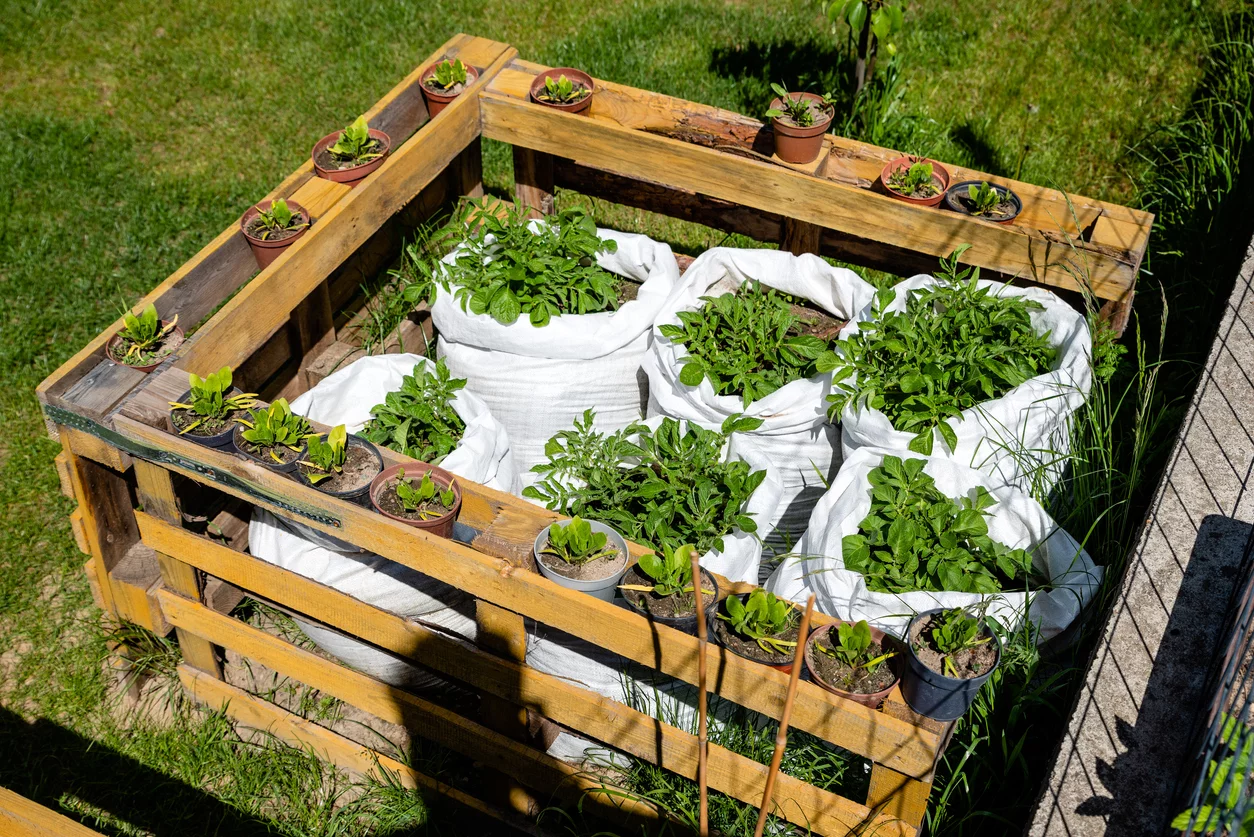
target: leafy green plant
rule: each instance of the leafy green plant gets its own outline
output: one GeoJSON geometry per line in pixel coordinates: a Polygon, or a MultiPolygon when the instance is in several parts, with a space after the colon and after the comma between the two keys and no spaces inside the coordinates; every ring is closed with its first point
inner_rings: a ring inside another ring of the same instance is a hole
{"type": "Polygon", "coordinates": [[[817,374],[816,360],[828,349],[828,343],[812,335],[797,334],[803,320],[791,312],[791,297],[750,280],[734,293],[702,297],[704,304],[698,311],[679,311],[680,325],[667,324],[660,326],[661,334],[688,349],[678,376],[683,384],[696,387],[707,377],[718,395],[740,394],[745,406],[770,394],[790,382],[817,374]]]}
{"type": "Polygon", "coordinates": [[[169,406],[173,409],[187,410],[200,417],[195,421],[178,430],[180,435],[185,434],[211,419],[222,419],[234,412],[250,409],[255,405],[255,393],[245,393],[229,394],[232,387],[232,369],[228,366],[224,366],[217,372],[202,378],[195,373],[189,373],[189,403],[169,401],[169,406]]]}
{"type": "Polygon", "coordinates": [[[591,93],[590,89],[580,81],[570,79],[562,73],[557,79],[550,77],[545,78],[544,87],[537,92],[536,97],[539,101],[552,104],[572,104],[581,100],[591,93]]]}
{"type": "Polygon", "coordinates": [[[934,168],[931,162],[919,160],[908,166],[899,167],[889,175],[888,184],[890,188],[902,195],[915,198],[927,198],[937,195],[940,190],[933,178],[934,168]]]}
{"type": "Polygon", "coordinates": [[[548,530],[548,541],[541,554],[551,555],[568,564],[577,566],[616,554],[616,550],[612,545],[607,547],[608,538],[605,533],[593,531],[589,522],[575,515],[566,526],[551,525],[548,530]]]}
{"type": "Polygon", "coordinates": [[[163,324],[160,320],[154,304],[150,303],[137,316],[128,309],[122,312],[123,325],[118,334],[120,345],[124,350],[122,358],[123,362],[130,365],[144,366],[156,359],[154,351],[177,324],[177,314],[170,322],[163,324]]]}
{"type": "Polygon", "coordinates": [[[1001,193],[987,182],[981,182],[978,186],[968,187],[967,195],[972,215],[991,216],[997,213],[1000,207],[1009,200],[1001,193]]]}
{"type": "Polygon", "coordinates": [[[832,97],[827,94],[821,94],[818,102],[799,96],[792,96],[784,85],[771,82],[771,88],[779,99],[781,106],[765,111],[768,118],[787,118],[799,127],[811,127],[817,125],[822,118],[830,118],[834,114],[832,97]]]}
{"type": "Polygon", "coordinates": [[[872,318],[817,361],[819,371],[833,371],[834,394],[828,396],[833,421],[847,408],[871,408],[884,412],[896,430],[914,434],[908,449],[926,455],[932,453],[935,430],[952,449],[958,438],[949,422],[982,402],[998,398],[1029,379],[1049,371],[1058,353],[1049,340],[1049,333],[1037,334],[1029,315],[1043,306],[1022,297],[994,294],[994,287],[978,287],[979,268],[959,269],[958,258],[971,245],[962,245],[943,261],[937,286],[909,292],[905,311],[885,311],[894,296],[891,287],[878,292],[872,318]]]}
{"type": "Polygon", "coordinates": [[[466,67],[459,58],[438,63],[424,81],[428,87],[443,91],[448,91],[458,85],[465,85],[468,77],[466,67]]]}
{"type": "Polygon", "coordinates": [[[466,379],[452,379],[444,361],[415,365],[411,374],[404,376],[400,389],[388,394],[383,403],[371,408],[371,418],[360,433],[367,440],[423,462],[438,464],[456,447],[465,431],[465,424],[451,405],[456,392],[466,387],[466,379]]]}
{"type": "Polygon", "coordinates": [[[417,513],[425,520],[442,517],[452,509],[456,501],[455,483],[451,482],[448,488],[441,488],[432,478],[430,471],[425,471],[416,486],[413,480],[406,480],[403,467],[399,472],[394,490],[399,501],[406,512],[417,513]]]}
{"type": "Polygon", "coordinates": [[[326,435],[325,440],[317,435],[308,436],[306,454],[301,464],[315,472],[305,474],[311,484],[315,485],[343,471],[347,456],[347,432],[344,424],[333,427],[326,435]]]}
{"type": "Polygon", "coordinates": [[[690,543],[703,554],[710,549],[723,550],[723,538],[735,529],[756,533],[758,523],[741,509],[766,477],[766,471],[752,471],[744,461],[723,461],[723,447],[730,433],[756,429],[762,422],[743,416],[728,417],[719,432],[665,418],[655,431],[640,423],[609,434],[593,428],[594,412],[588,409],[571,430],[559,432],[546,444],[547,461],[531,468],[543,477],[523,490],[524,496],[545,503],[547,507],[565,514],[601,519],[628,538],[657,548],[690,543]]]}
{"type": "Polygon", "coordinates": [[[487,198],[463,203],[452,223],[462,231],[463,247],[451,265],[443,266],[438,281],[447,290],[456,285],[455,297],[467,312],[487,315],[507,326],[525,314],[533,326],[542,327],[558,314],[584,314],[616,309],[621,279],[596,265],[597,254],[616,252],[617,242],[599,238],[594,221],[581,207],[571,207],[556,214],[532,231],[524,206],[499,207],[487,198]]]}
{"type": "Polygon", "coordinates": [[[925,459],[903,459],[889,455],[868,476],[871,487],[871,508],[855,533],[842,538],[842,559],[847,568],[863,575],[868,589],[878,592],[902,593],[918,590],[981,593],[995,593],[1012,586],[1022,587],[1032,574],[1032,559],[1029,551],[1009,548],[988,536],[987,510],[997,502],[981,485],[973,496],[952,500],[939,491],[933,478],[924,472],[925,459]]]}
{"type": "Polygon", "coordinates": [[[342,130],[336,142],[328,148],[329,153],[338,160],[345,161],[352,161],[358,164],[364,163],[381,156],[381,150],[375,150],[380,145],[379,141],[370,137],[367,123],[364,116],[359,116],[353,123],[342,130]]]}
{"type": "Polygon", "coordinates": [[[824,4],[824,11],[835,33],[843,22],[848,25],[850,36],[856,47],[856,59],[854,69],[854,83],[855,93],[860,92],[869,78],[873,76],[878,47],[881,42],[891,58],[898,54],[896,43],[891,38],[904,30],[904,4],[887,0],[828,0],[824,4]]]}
{"type": "MultiPolygon", "coordinates": [[[[663,597],[691,594],[694,590],[692,568],[692,559],[698,548],[691,544],[683,544],[678,546],[667,546],[655,552],[643,554],[636,565],[640,573],[653,580],[654,584],[650,586],[626,584],[620,585],[620,589],[648,593],[663,597]]],[[[703,594],[713,595],[714,591],[702,587],[703,594]]]]}
{"type": "Polygon", "coordinates": [[[285,398],[277,398],[268,408],[251,410],[251,420],[240,418],[239,423],[246,428],[239,433],[245,441],[258,448],[268,449],[271,458],[280,463],[283,461],[278,448],[285,448],[292,451],[299,451],[301,444],[313,433],[309,423],[304,417],[293,413],[285,398]]]}
{"type": "Polygon", "coordinates": [[[825,634],[830,644],[815,642],[815,648],[820,652],[842,663],[857,672],[864,672],[868,675],[874,674],[882,664],[895,655],[896,651],[888,651],[873,657],[870,651],[874,639],[869,625],[865,619],[853,624],[845,622],[839,623],[825,634]]]}
{"type": "Polygon", "coordinates": [[[730,596],[724,600],[725,613],[720,613],[716,616],[727,623],[733,632],[746,639],[752,639],[767,654],[786,654],[797,645],[796,641],[783,640],[780,635],[791,629],[797,621],[797,612],[789,603],[761,589],[756,589],[742,602],[739,596],[730,596]]]}
{"type": "Polygon", "coordinates": [[[992,641],[992,636],[984,634],[984,619],[969,615],[963,608],[953,608],[935,615],[929,628],[929,638],[935,649],[941,654],[944,673],[955,679],[960,675],[953,661],[956,655],[992,641]]]}
{"type": "Polygon", "coordinates": [[[307,221],[302,221],[302,216],[298,213],[294,213],[283,198],[275,198],[268,210],[263,210],[258,207],[257,214],[254,224],[260,227],[260,233],[256,236],[262,240],[268,240],[272,236],[282,231],[297,230],[308,226],[307,221]]]}
{"type": "Polygon", "coordinates": [[[1207,834],[1220,833],[1241,837],[1254,833],[1254,807],[1249,804],[1251,790],[1247,785],[1246,776],[1254,759],[1254,731],[1239,717],[1223,712],[1219,734],[1220,747],[1207,765],[1206,772],[1208,781],[1204,792],[1196,807],[1184,810],[1173,819],[1170,828],[1190,834],[1203,833],[1207,834]]]}

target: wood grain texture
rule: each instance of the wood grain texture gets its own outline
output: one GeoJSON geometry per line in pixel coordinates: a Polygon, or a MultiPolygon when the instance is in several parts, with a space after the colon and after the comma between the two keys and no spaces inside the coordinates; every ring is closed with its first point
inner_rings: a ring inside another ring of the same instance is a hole
{"type": "Polygon", "coordinates": [[[8,837],[101,837],[100,833],[0,786],[0,833],[8,837]]]}

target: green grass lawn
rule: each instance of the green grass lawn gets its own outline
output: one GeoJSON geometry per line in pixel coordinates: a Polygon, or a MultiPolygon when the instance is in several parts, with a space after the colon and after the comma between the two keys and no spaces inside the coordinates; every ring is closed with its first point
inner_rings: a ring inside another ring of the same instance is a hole
{"type": "MultiPolygon", "coordinates": [[[[133,720],[108,693],[101,666],[106,650],[66,518],[72,505],[60,496],[33,388],[41,379],[240,214],[302,160],[315,140],[363,111],[449,36],[460,31],[510,42],[528,59],[584,67],[593,75],[750,113],[764,109],[770,81],[833,88],[847,71],[848,58],[814,3],[640,0],[584,6],[518,0],[346,3],[271,2],[131,3],[2,0],[0,37],[0,305],[0,652],[0,784],[60,807],[110,834],[243,833],[325,834],[396,833],[434,819],[422,803],[385,786],[362,790],[302,753],[235,740],[220,719],[177,707],[164,725],[133,720]]],[[[1127,147],[1185,111],[1202,76],[1203,14],[1173,0],[1143,0],[1139,3],[918,0],[910,5],[901,61],[902,97],[884,138],[950,161],[1098,197],[1127,202],[1145,172],[1127,147]]],[[[651,224],[643,229],[693,249],[719,240],[686,227],[651,224]]],[[[487,150],[487,181],[499,190],[511,183],[506,148],[487,150]]],[[[601,208],[608,224],[637,225],[639,215],[601,208]]]]}

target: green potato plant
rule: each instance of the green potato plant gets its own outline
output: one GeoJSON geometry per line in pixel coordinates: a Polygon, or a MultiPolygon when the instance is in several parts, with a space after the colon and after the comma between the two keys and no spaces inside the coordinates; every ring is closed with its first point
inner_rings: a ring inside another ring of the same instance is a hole
{"type": "Polygon", "coordinates": [[[394,489],[397,497],[405,511],[411,513],[418,513],[423,520],[435,519],[443,516],[453,509],[456,499],[454,488],[455,483],[451,482],[447,489],[442,489],[432,478],[430,471],[425,471],[416,486],[413,480],[406,480],[403,467],[398,474],[394,489]],[[438,505],[441,509],[431,508],[438,505]]]}
{"type": "Polygon", "coordinates": [[[550,77],[545,78],[544,86],[536,95],[537,99],[543,102],[551,104],[572,104],[578,102],[590,94],[589,88],[581,82],[570,79],[562,73],[557,79],[550,77]]]}
{"type": "Polygon", "coordinates": [[[297,230],[309,226],[299,213],[294,213],[283,198],[276,198],[272,203],[269,210],[262,210],[258,208],[257,220],[261,226],[261,230],[258,236],[261,240],[268,240],[272,236],[282,231],[297,230]]]}
{"type": "Polygon", "coordinates": [[[607,546],[608,538],[605,533],[593,531],[588,521],[576,516],[566,526],[553,525],[549,528],[547,545],[541,552],[555,557],[568,564],[578,566],[615,554],[616,550],[612,545],[607,546]]]}
{"type": "Polygon", "coordinates": [[[780,100],[780,107],[766,110],[767,118],[787,118],[799,127],[811,127],[817,124],[821,118],[832,114],[834,105],[830,94],[821,94],[819,103],[800,97],[793,98],[783,84],[771,83],[772,90],[780,100]]]}
{"type": "Polygon", "coordinates": [[[926,460],[885,456],[881,465],[870,472],[871,508],[855,533],[842,538],[842,557],[846,568],[863,575],[867,588],[875,592],[946,591],[991,594],[1010,588],[1023,588],[1033,575],[1032,556],[1026,549],[1011,549],[988,536],[987,510],[997,502],[981,485],[974,496],[952,500],[939,491],[933,478],[923,471],[926,460]]]}
{"type": "Polygon", "coordinates": [[[459,85],[465,85],[468,77],[465,65],[460,59],[452,59],[438,63],[424,81],[427,86],[435,90],[448,91],[459,85]]]}
{"type": "Polygon", "coordinates": [[[371,409],[372,418],[367,422],[360,435],[369,441],[423,462],[438,464],[457,447],[465,431],[465,424],[452,407],[452,401],[458,391],[465,387],[467,380],[452,378],[444,361],[440,359],[437,363],[416,365],[411,374],[404,376],[400,389],[388,394],[384,401],[371,409]]]}
{"type": "Polygon", "coordinates": [[[888,179],[888,185],[895,191],[904,196],[915,198],[925,198],[932,197],[938,194],[940,190],[933,178],[934,168],[930,162],[918,161],[907,167],[903,166],[892,172],[888,179]]]}
{"type": "Polygon", "coordinates": [[[179,430],[180,435],[187,433],[209,420],[222,419],[234,412],[248,410],[256,404],[254,393],[245,393],[229,394],[232,386],[232,369],[228,366],[224,366],[217,372],[202,378],[195,373],[189,373],[189,403],[168,402],[171,409],[179,409],[188,410],[198,416],[197,420],[179,430]]]}
{"type": "Polygon", "coordinates": [[[969,615],[963,608],[953,608],[935,616],[930,627],[930,640],[942,657],[942,664],[946,675],[958,679],[959,674],[953,660],[956,655],[964,651],[971,650],[992,640],[991,635],[983,635],[984,619],[969,615]]]}
{"type": "Polygon", "coordinates": [[[869,624],[865,619],[853,624],[842,622],[826,634],[830,646],[816,641],[815,646],[818,651],[842,663],[857,673],[862,672],[869,676],[874,674],[883,663],[895,656],[896,651],[889,651],[872,657],[870,649],[873,644],[873,637],[869,624]]]}
{"type": "Polygon", "coordinates": [[[828,396],[829,414],[834,422],[846,408],[870,407],[884,413],[897,431],[915,434],[908,447],[914,452],[930,456],[937,432],[952,450],[958,443],[951,421],[961,418],[964,410],[1002,396],[1025,381],[1050,371],[1058,353],[1050,343],[1050,333],[1037,334],[1029,315],[1043,306],[1022,297],[995,294],[992,288],[979,288],[979,268],[959,269],[958,258],[971,245],[963,245],[942,261],[938,286],[910,292],[905,311],[885,311],[894,296],[891,287],[877,293],[873,317],[816,361],[819,371],[833,371],[834,392],[828,396]]]}
{"type": "Polygon", "coordinates": [[[745,407],[795,380],[808,378],[818,373],[817,361],[829,348],[829,344],[815,336],[795,333],[802,322],[791,310],[792,297],[750,280],[734,293],[702,297],[704,305],[700,310],[679,312],[680,325],[668,324],[659,326],[661,334],[688,349],[680,370],[680,382],[688,386],[697,386],[707,378],[718,395],[740,395],[745,407]]]}
{"type": "Polygon", "coordinates": [[[175,328],[178,319],[177,315],[167,323],[163,324],[160,320],[154,304],[150,303],[137,316],[127,309],[122,312],[123,325],[118,334],[120,345],[123,350],[123,362],[129,365],[144,366],[156,360],[155,351],[168,334],[175,328]]]}
{"type": "Polygon", "coordinates": [[[345,161],[351,161],[357,164],[365,163],[381,156],[381,150],[375,150],[380,143],[369,136],[368,125],[364,116],[359,116],[353,123],[342,130],[336,142],[328,148],[329,153],[338,160],[345,161]]]}
{"type": "Polygon", "coordinates": [[[278,397],[268,408],[251,410],[251,420],[239,418],[239,423],[246,428],[240,434],[243,439],[254,446],[269,451],[269,456],[277,462],[283,461],[279,453],[280,447],[293,451],[299,451],[302,443],[312,434],[312,429],[308,421],[302,416],[293,413],[286,399],[278,397]]]}
{"type": "Polygon", "coordinates": [[[797,623],[797,611],[787,602],[762,589],[756,589],[742,602],[738,596],[729,596],[724,602],[725,613],[717,613],[717,618],[726,622],[734,633],[744,638],[753,640],[765,652],[771,654],[786,654],[796,647],[797,642],[783,639],[779,636],[789,630],[797,623]]]}
{"type": "MultiPolygon", "coordinates": [[[[695,591],[692,570],[692,560],[698,549],[693,544],[683,544],[677,546],[667,545],[657,551],[642,555],[636,567],[644,575],[654,581],[653,585],[620,584],[620,589],[653,594],[662,597],[691,594],[695,591]]],[[[701,592],[705,595],[713,595],[714,591],[703,587],[701,592]]]]}
{"type": "Polygon", "coordinates": [[[347,432],[344,424],[333,427],[326,435],[325,440],[315,434],[308,437],[305,457],[301,462],[302,466],[312,471],[305,473],[311,484],[315,485],[342,472],[347,458],[347,432]]]}

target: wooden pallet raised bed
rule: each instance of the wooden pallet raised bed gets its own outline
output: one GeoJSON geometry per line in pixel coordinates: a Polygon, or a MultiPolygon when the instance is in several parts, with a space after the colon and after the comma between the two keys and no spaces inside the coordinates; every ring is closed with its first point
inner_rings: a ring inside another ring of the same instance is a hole
{"type": "MultiPolygon", "coordinates": [[[[557,186],[780,243],[794,252],[817,252],[899,272],[932,267],[959,242],[973,242],[965,260],[992,271],[1075,292],[1083,274],[1118,324],[1125,319],[1152,219],[1144,213],[1072,196],[1014,182],[1026,205],[1017,225],[1007,227],[896,202],[869,187],[893,152],[829,136],[819,161],[807,167],[784,164],[762,150],[761,123],[724,111],[602,81],[588,119],[529,104],[525,91],[539,69],[504,44],[458,35],[420,65],[451,55],[479,68],[479,80],[434,119],[428,119],[415,72],[366,114],[399,143],[385,164],[353,190],[315,178],[307,162],[270,194],[297,198],[317,219],[310,231],[260,274],[236,225],[229,228],[145,299],[193,328],[176,354],[147,377],[111,363],[102,352],[117,323],[42,383],[38,391],[51,430],[64,446],[58,461],[64,491],[80,503],[73,524],[99,604],[107,613],[163,633],[174,627],[183,653],[182,682],[195,697],[363,774],[382,765],[406,780],[512,822],[554,794],[574,798],[602,788],[601,782],[529,743],[520,708],[691,778],[697,767],[695,736],[525,665],[524,617],[562,630],[691,684],[697,679],[697,639],[552,583],[534,572],[529,545],[556,515],[489,488],[464,482],[463,543],[436,538],[165,431],[166,404],[186,390],[187,374],[232,365],[242,386],[267,396],[295,397],[351,352],[352,316],[361,305],[359,285],[395,257],[405,233],[465,195],[481,195],[480,136],[513,144],[518,199],[539,214],[550,210],[557,186]],[[424,627],[246,554],[248,511],[254,506],[291,518],[466,590],[477,599],[480,647],[471,651],[424,627]],[[492,766],[519,785],[489,803],[453,789],[222,681],[222,647],[492,766]],[[243,591],[440,672],[484,695],[484,714],[472,719],[314,655],[228,615],[243,591]]],[[[819,834],[843,834],[867,824],[875,834],[913,835],[925,811],[934,766],[951,729],[912,714],[896,691],[878,712],[801,683],[791,724],[872,761],[869,797],[853,801],[782,775],[776,789],[778,815],[819,834]]],[[[721,696],[770,717],[779,718],[788,676],[713,649],[713,676],[721,696]]],[[[757,805],[767,768],[720,747],[710,747],[710,787],[757,805]]],[[[621,817],[655,818],[657,810],[593,792],[587,799],[621,817]]],[[[743,592],[748,588],[720,581],[720,590],[743,592]]],[[[384,450],[388,464],[407,460],[384,450]]]]}

